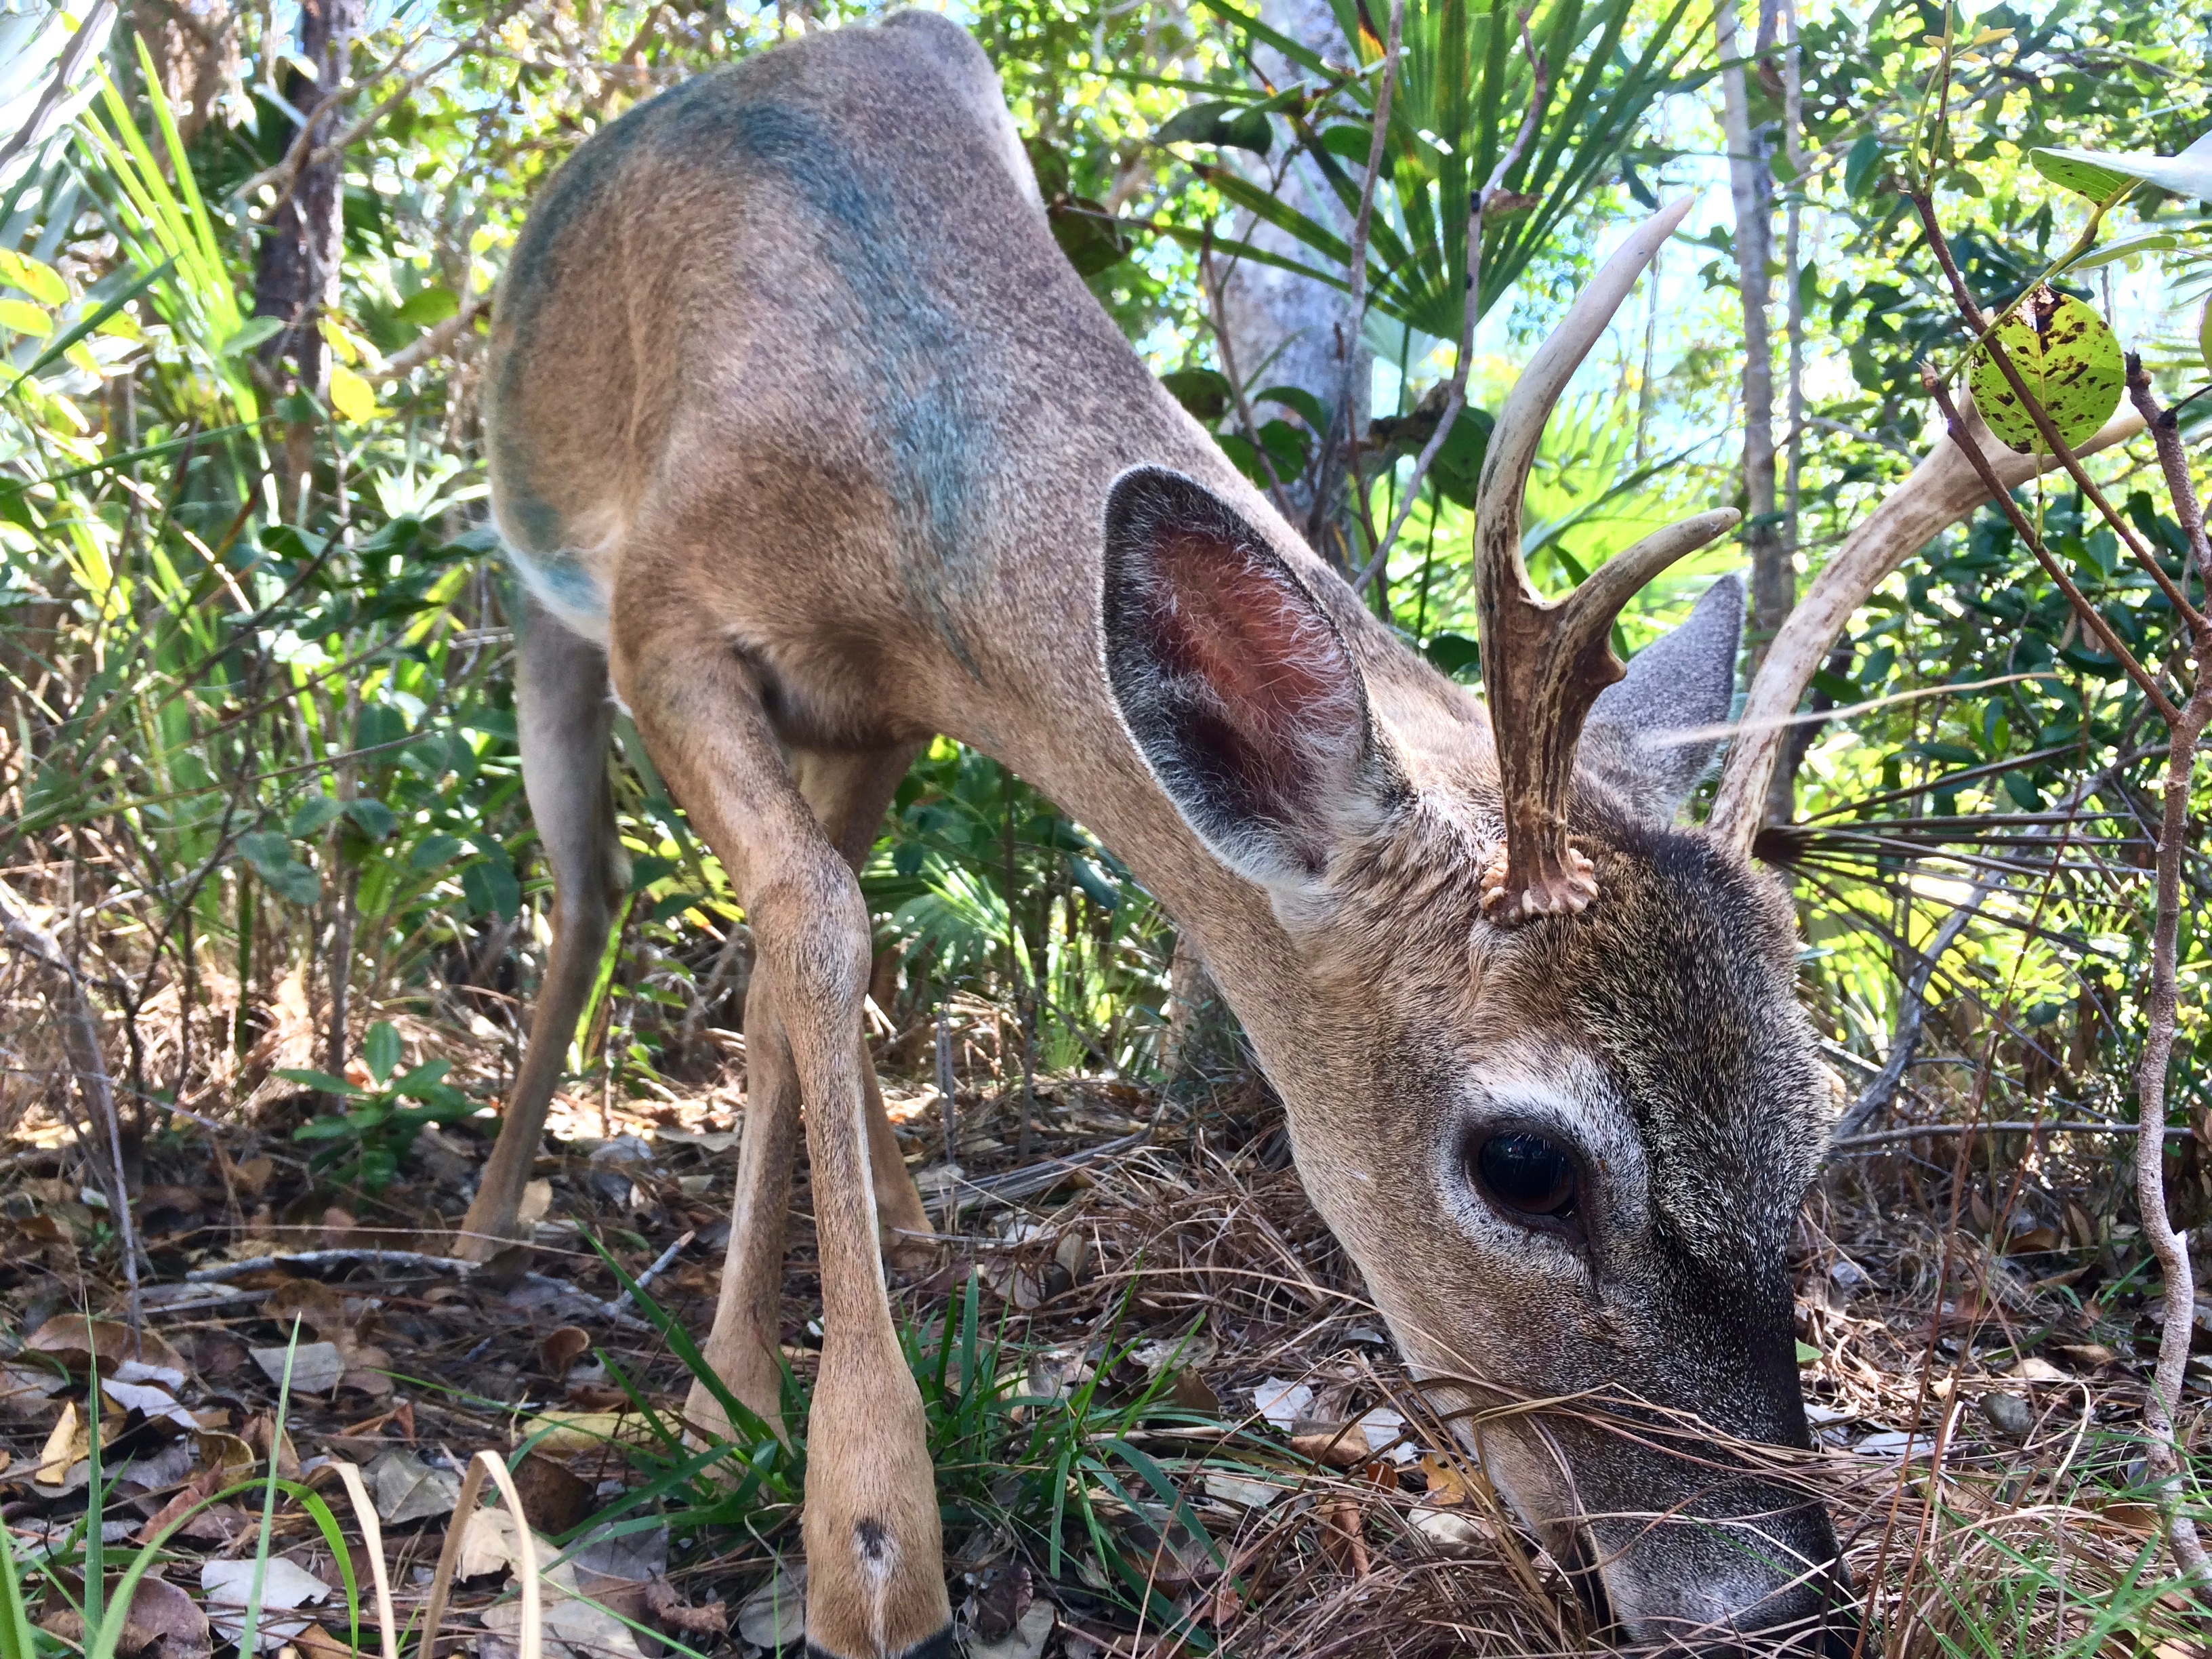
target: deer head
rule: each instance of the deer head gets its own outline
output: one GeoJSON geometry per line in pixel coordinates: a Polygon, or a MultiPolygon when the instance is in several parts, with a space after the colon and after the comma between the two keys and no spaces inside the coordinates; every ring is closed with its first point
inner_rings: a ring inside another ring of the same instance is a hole
{"type": "Polygon", "coordinates": [[[1559,605],[1531,592],[1519,550],[1521,493],[1546,415],[1660,241],[1680,209],[1632,236],[1537,356],[1499,419],[1484,471],[1475,532],[1486,708],[1414,658],[1276,523],[1180,475],[1146,467],[1119,477],[1108,504],[1103,623],[1107,672],[1123,723],[1159,787],[1217,860],[1265,892],[1279,945],[1248,950],[1228,931],[1199,934],[1285,1101],[1300,1171],[1316,1204],[1358,1262],[1409,1361],[1506,1498],[1638,1638],[1735,1652],[1751,1632],[1807,1646],[1833,1640],[1838,1547],[1826,1513],[1739,1443],[1805,1448],[1786,1246],[1826,1135],[1827,1094],[1796,993],[1794,916],[1785,892],[1732,848],[1673,820],[1714,750],[1669,735],[1727,720],[1743,601],[1736,578],[1715,583],[1683,626],[1621,667],[1607,644],[1618,611],[1654,573],[1734,523],[1733,513],[1706,513],[1623,553],[1559,605]]]}

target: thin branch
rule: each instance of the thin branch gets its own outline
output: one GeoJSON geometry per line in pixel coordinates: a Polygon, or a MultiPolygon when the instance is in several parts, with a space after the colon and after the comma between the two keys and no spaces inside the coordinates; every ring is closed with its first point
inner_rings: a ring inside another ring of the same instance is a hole
{"type": "MultiPolygon", "coordinates": [[[[2167,720],[2171,732],[2156,857],[2156,896],[2148,1032],[2137,1069],[2138,1127],[2136,1156],[2140,1220],[2165,1279],[2166,1303],[2153,1387],[2146,1392],[2144,1419],[2150,1442],[2146,1455],[2175,1559],[2200,1588],[2212,1584],[2212,1568],[2192,1519],[2181,1510],[2181,1462],[2172,1419],[2191,1346],[2195,1289],[2186,1238],[2172,1225],[2165,1201],[2162,1133],[2166,1116],[2167,1075],[2175,1043],[2178,1013],[2177,956],[2189,804],[2197,746],[2212,715],[2212,632],[2200,624],[2195,631],[2196,684],[2180,714],[2167,720]]],[[[2129,390],[2152,432],[2172,493],[2172,506],[2190,532],[2191,547],[2202,558],[2206,538],[2201,507],[2191,482],[2177,425],[2160,411],[2137,356],[2128,359],[2129,390]]]]}
{"type": "Polygon", "coordinates": [[[1526,12],[1520,16],[1522,40],[1533,68],[1528,105],[1515,139],[1500,157],[1488,179],[1471,198],[1467,234],[1465,300],[1456,358],[1446,403],[1435,428],[1416,459],[1389,526],[1352,584],[1355,592],[1363,592],[1383,569],[1392,546],[1417,502],[1421,485],[1466,404],[1466,389],[1472,366],[1474,334],[1479,316],[1482,231],[1486,207],[1523,156],[1538,128],[1547,94],[1548,66],[1529,37],[1526,12]]]}
{"type": "Polygon", "coordinates": [[[1917,1053],[1925,1016],[1927,991],[1939,963],[1958,939],[1992,888],[1987,881],[1977,883],[1967,900],[1956,908],[1942,925],[1903,988],[1902,1006],[1882,1067],[1834,1126],[1832,1147],[1866,1144],[1853,1138],[1859,1127],[1887,1108],[1917,1053]]]}
{"type": "MultiPolygon", "coordinates": [[[[1830,1152],[1861,1151],[1925,1138],[1954,1137],[1974,1133],[2016,1133],[2135,1134],[2137,1126],[2119,1122],[2106,1123],[2092,1120],[2063,1121],[2012,1121],[1990,1122],[1917,1124],[1849,1136],[1831,1141],[1830,1152]]],[[[2165,1134],[2178,1138],[2191,1133],[2185,1129],[2168,1129],[2165,1134]]]]}
{"type": "Polygon", "coordinates": [[[1923,382],[1945,416],[1951,438],[1967,457],[1995,501],[2050,578],[2058,586],[2085,628],[2095,635],[2102,649],[2120,665],[2170,726],[2180,715],[2161,687],[2128,648],[2047,549],[2039,532],[2006,490],[1969,433],[1949,389],[1938,380],[1931,368],[1923,364],[1923,382]]]}
{"type": "Polygon", "coordinates": [[[1266,477],[1268,496],[1276,511],[1286,519],[1291,515],[1285,487],[1261,438],[1245,387],[1237,368],[1228,326],[1225,300],[1220,283],[1215,273],[1210,243],[1201,246],[1200,257],[1201,282],[1208,297],[1211,319],[1224,378],[1231,386],[1233,402],[1246,440],[1250,444],[1266,477]]]}
{"type": "Polygon", "coordinates": [[[88,1158],[109,1200],[109,1212],[120,1246],[128,1297],[128,1323],[135,1341],[143,1315],[138,1271],[139,1249],[125,1170],[119,1121],[100,1043],[99,1026],[76,967],[52,934],[34,922],[25,902],[4,883],[0,883],[0,941],[26,954],[48,971],[63,1039],[90,1126],[106,1135],[111,1167],[102,1170],[97,1156],[88,1158]]]}
{"type": "MultiPolygon", "coordinates": [[[[1993,329],[1984,329],[1982,313],[1965,283],[1936,216],[1932,198],[1924,190],[1911,194],[1931,247],[1946,277],[1963,319],[1983,340],[1984,348],[2031,419],[2049,452],[2057,458],[2084,496],[2090,501],[2194,633],[2206,627],[2206,618],[2189,601],[2128,522],[2118,514],[2082,465],[2037,396],[2033,394],[1993,329]]],[[[2162,708],[2170,724],[2172,715],[2162,708]]]]}

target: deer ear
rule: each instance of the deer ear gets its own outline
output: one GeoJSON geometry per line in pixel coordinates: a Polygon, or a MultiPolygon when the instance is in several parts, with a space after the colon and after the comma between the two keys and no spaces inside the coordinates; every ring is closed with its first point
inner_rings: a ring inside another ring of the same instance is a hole
{"type": "Polygon", "coordinates": [[[1163,468],[1140,467],[1124,472],[1112,485],[1107,503],[1102,617],[1106,667],[1116,705],[1139,752],[1178,812],[1225,866],[1273,890],[1298,889],[1322,875],[1334,848],[1373,825],[1394,793],[1392,768],[1375,732],[1364,680],[1338,628],[1267,539],[1224,501],[1190,478],[1163,468]]]}
{"type": "Polygon", "coordinates": [[[1726,724],[1730,715],[1745,606],[1743,579],[1733,573],[1712,583],[1682,623],[1635,654],[1623,679],[1604,690],[1594,703],[1582,750],[1582,763],[1625,794],[1642,815],[1655,822],[1669,823],[1717,756],[1722,740],[1708,735],[1681,741],[1677,736],[1726,724]]]}

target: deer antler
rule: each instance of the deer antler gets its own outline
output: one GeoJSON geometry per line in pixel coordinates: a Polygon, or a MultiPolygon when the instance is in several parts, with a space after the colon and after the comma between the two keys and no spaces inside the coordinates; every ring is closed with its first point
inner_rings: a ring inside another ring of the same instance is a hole
{"type": "MultiPolygon", "coordinates": [[[[1770,781],[1796,703],[1851,616],[1885,579],[1949,526],[1970,515],[1990,496],[1967,456],[1942,430],[1911,474],[1850,532],[1777,631],[1739,716],[1707,828],[1747,854],[1765,814],[1770,781]]],[[[1996,440],[1968,403],[1961,406],[1967,428],[2001,481],[2012,489],[2057,465],[2055,456],[2017,454],[1996,440]]],[[[2097,434],[2075,448],[2076,455],[2087,456],[2131,437],[2143,427],[2141,415],[2124,406],[2097,434]]]]}
{"type": "Polygon", "coordinates": [[[1495,922],[1510,925],[1537,915],[1579,913],[1598,891],[1589,860],[1568,845],[1566,809],[1578,738],[1596,696],[1626,672],[1608,647],[1611,626],[1627,601],[1659,572],[1734,526],[1740,516],[1731,509],[1705,513],[1650,535],[1599,568],[1563,602],[1547,602],[1532,590],[1521,550],[1522,498],[1544,425],[1572,375],[1650,262],[1692,206],[1686,198],[1644,222],[1610,258],[1538,351],[1506,401],[1487,447],[1476,503],[1475,568],[1482,669],[1499,762],[1505,831],[1504,854],[1485,878],[1484,912],[1495,922]]]}

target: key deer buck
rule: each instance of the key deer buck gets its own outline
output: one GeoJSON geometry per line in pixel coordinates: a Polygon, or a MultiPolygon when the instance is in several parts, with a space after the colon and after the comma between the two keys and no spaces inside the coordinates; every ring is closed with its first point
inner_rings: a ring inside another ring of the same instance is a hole
{"type": "MultiPolygon", "coordinates": [[[[1825,1146],[1828,1094],[1796,994],[1791,906],[1747,856],[1774,743],[1738,744],[1717,826],[1674,827],[1713,749],[1668,736],[1728,719],[1741,625],[1741,583],[1726,578],[1623,672],[1607,642],[1619,610],[1651,577],[1735,521],[1708,512],[1624,552],[1559,605],[1533,594],[1519,553],[1520,497],[1547,412],[1687,204],[1637,229],[1538,353],[1497,422],[1476,509],[1485,704],[1413,656],[1304,544],[1149,374],[1057,248],[993,70],[956,24],[919,12],[787,45],[659,95],[582,145],[544,191],[503,280],[494,331],[486,419],[496,523],[531,594],[517,668],[525,781],[556,888],[554,940],[522,1068],[463,1234],[478,1255],[518,1237],[517,1206],[624,878],[606,771],[615,701],[737,886],[757,943],[744,1015],[748,1097],[732,1228],[707,1357],[747,1407],[778,1423],[777,1312],[789,1179],[802,1121],[812,1174],[825,1325],[805,1478],[808,1651],[836,1659],[950,1654],[950,1615],[922,1409],[889,1310],[882,1249],[931,1227],[889,1127],[861,1035],[872,933],[855,876],[908,763],[939,732],[994,756],[1102,836],[1196,944],[1284,1102],[1301,1177],[1421,1376],[1512,1504],[1630,1637],[1717,1653],[1758,1642],[1850,1650],[1836,1536],[1820,1505],[1723,1444],[1806,1445],[1784,1247],[1825,1146]],[[1674,1440],[1513,1407],[1596,1389],[1690,1431],[1674,1440]]],[[[1835,628],[1883,574],[1977,501],[1957,456],[1925,463],[1808,600],[1835,628]]],[[[1771,651],[1753,706],[1787,715],[1827,643],[1815,625],[1771,651]]],[[[698,1389],[689,1413],[708,1432],[727,1424],[698,1389]]]]}

